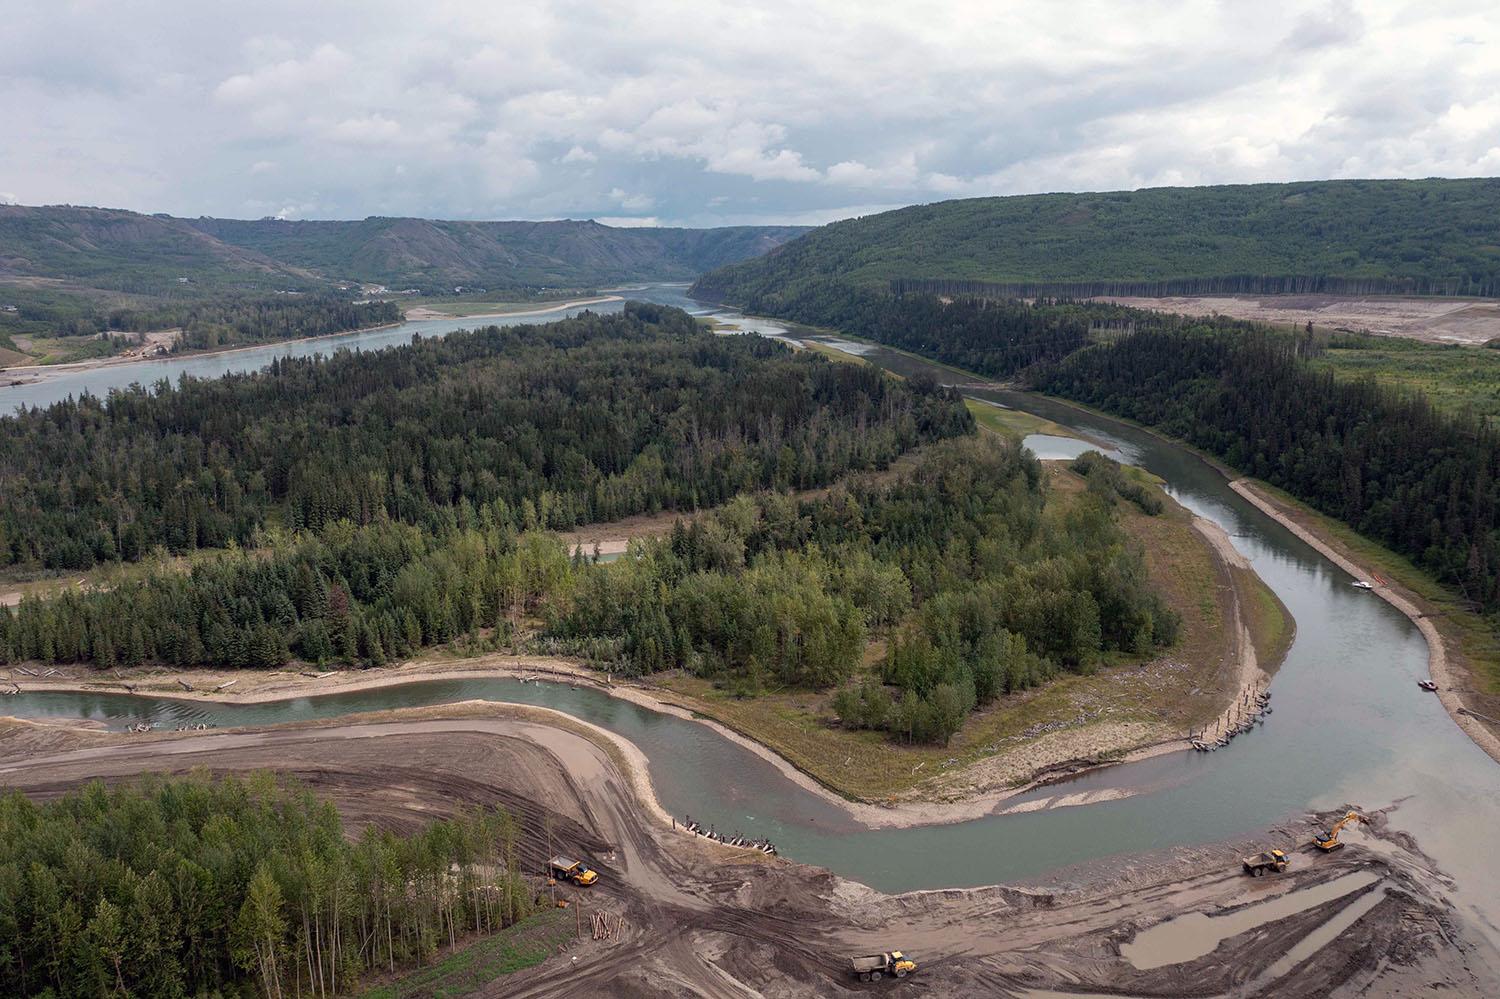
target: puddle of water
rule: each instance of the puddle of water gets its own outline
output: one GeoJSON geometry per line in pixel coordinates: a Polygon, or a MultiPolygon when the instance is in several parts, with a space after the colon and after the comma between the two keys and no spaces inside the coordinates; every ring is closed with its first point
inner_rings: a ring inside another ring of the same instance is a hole
{"type": "Polygon", "coordinates": [[[1133,940],[1121,946],[1121,954],[1138,970],[1148,970],[1194,960],[1212,953],[1223,940],[1239,935],[1269,922],[1287,918],[1369,886],[1379,879],[1375,874],[1366,871],[1351,873],[1315,887],[1293,891],[1223,916],[1193,913],[1169,920],[1136,935],[1133,940]]]}
{"type": "Polygon", "coordinates": [[[1386,897],[1386,888],[1381,886],[1347,906],[1315,929],[1265,972],[1247,991],[1254,993],[1256,985],[1273,981],[1289,973],[1299,965],[1334,940],[1380,903],[1386,897]]]}
{"type": "MultiPolygon", "coordinates": [[[[1233,995],[1254,994],[1295,970],[1298,965],[1310,958],[1334,941],[1378,905],[1386,896],[1386,889],[1383,885],[1346,906],[1315,929],[1300,941],[1278,961],[1248,984],[1235,990],[1233,995]]],[[[1010,993],[1018,999],[1086,999],[1102,994],[1091,992],[1066,992],[1042,989],[1027,989],[1010,993]]],[[[1137,997],[1110,992],[1111,999],[1142,999],[1137,997]]],[[[1321,887],[1332,887],[1337,881],[1321,887]]]]}

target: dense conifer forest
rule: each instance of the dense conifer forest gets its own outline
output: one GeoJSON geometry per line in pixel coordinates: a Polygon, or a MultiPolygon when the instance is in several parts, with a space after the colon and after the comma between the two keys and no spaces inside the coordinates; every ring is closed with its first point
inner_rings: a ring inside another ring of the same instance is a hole
{"type": "MultiPolygon", "coordinates": [[[[476,651],[506,647],[578,654],[612,670],[640,674],[679,667],[746,694],[774,687],[841,688],[859,669],[870,637],[889,639],[878,678],[839,695],[842,722],[914,741],[946,742],[973,708],[1066,671],[1089,672],[1112,653],[1144,654],[1175,641],[1178,619],[1150,590],[1141,559],[1111,514],[1121,496],[1143,502],[1109,462],[1088,464],[1089,492],[1063,507],[1050,506],[1040,463],[1014,443],[973,437],[974,421],[958,396],[929,379],[896,380],[869,366],[840,364],[757,337],[714,337],[679,311],[632,304],[623,314],[464,334],[381,352],[279,362],[268,371],[61,404],[0,423],[0,466],[14,486],[3,509],[8,557],[18,563],[84,567],[97,560],[148,558],[148,564],[114,585],[0,609],[0,660],[125,665],[276,667],[290,660],[376,666],[445,642],[476,651]],[[645,511],[715,508],[608,565],[567,549],[551,530],[645,511]],[[928,448],[899,472],[876,473],[920,444],[928,448]],[[176,566],[166,553],[228,547],[176,566]],[[799,498],[787,490],[830,485],[799,498]]],[[[1019,306],[976,307],[970,328],[986,332],[1019,306]]]]}
{"type": "Polygon", "coordinates": [[[336,811],[299,787],[280,785],[268,770],[246,780],[148,777],[138,785],[110,790],[97,783],[41,805],[16,792],[0,797],[0,993],[9,996],[140,996],[337,995],[356,985],[361,974],[424,964],[443,946],[469,933],[498,931],[533,911],[533,899],[519,871],[519,824],[500,810],[439,822],[405,838],[370,827],[357,840],[346,839],[336,811]]]}
{"type": "Polygon", "coordinates": [[[1278,486],[1412,560],[1489,614],[1500,609],[1500,436],[1473,417],[1439,412],[1422,394],[1366,380],[1339,379],[1332,371],[1312,369],[1301,356],[1309,346],[1298,338],[1236,325],[1161,319],[1110,345],[1091,347],[1035,373],[1036,386],[1163,430],[1219,457],[1237,469],[1278,486]]]}
{"type": "Polygon", "coordinates": [[[639,672],[681,667],[748,694],[770,687],[829,688],[850,680],[871,637],[889,638],[878,680],[841,692],[837,711],[846,726],[882,729],[909,741],[946,743],[972,709],[1007,693],[1030,688],[1063,671],[1091,673],[1107,652],[1145,654],[1176,641],[1178,618],[1151,592],[1141,558],[1111,515],[1109,498],[1093,494],[1062,509],[1050,506],[1040,463],[1016,443],[972,439],[940,445],[894,482],[858,478],[816,499],[801,501],[782,495],[744,496],[664,538],[643,543],[620,564],[581,566],[548,632],[564,640],[556,646],[639,672]]]}
{"type": "Polygon", "coordinates": [[[1179,317],[1100,303],[994,301],[909,292],[897,295],[831,282],[803,286],[795,297],[784,299],[778,315],[843,330],[996,378],[1019,378],[1040,389],[1161,429],[1224,460],[1238,470],[1278,486],[1412,560],[1486,613],[1500,608],[1500,437],[1481,417],[1438,409],[1421,392],[1369,379],[1342,377],[1317,360],[1325,344],[1310,333],[1290,334],[1230,319],[1179,317]]]}
{"type": "Polygon", "coordinates": [[[542,327],[492,328],[376,353],[279,362],[265,372],[64,403],[0,421],[0,524],[7,560],[22,566],[85,568],[100,561],[151,559],[151,566],[118,585],[0,609],[0,659],[123,664],[274,666],[290,659],[375,665],[454,639],[514,641],[524,620],[566,597],[576,568],[550,530],[662,509],[691,511],[747,492],[824,486],[850,472],[880,469],[915,446],[974,431],[972,418],[956,395],[929,382],[892,380],[873,368],[837,364],[760,338],[713,336],[680,311],[632,304],[621,316],[588,315],[542,327]],[[166,554],[228,547],[182,570],[166,554]]]}
{"type": "Polygon", "coordinates": [[[0,420],[0,564],[78,569],[113,560],[135,560],[159,545],[174,553],[249,542],[264,525],[317,530],[340,519],[364,526],[386,520],[419,525],[436,534],[475,517],[514,529],[561,528],[639,513],[716,504],[746,489],[817,486],[851,470],[881,467],[922,441],[969,432],[973,423],[958,400],[944,390],[907,388],[872,371],[798,355],[758,338],[708,336],[682,312],[634,304],[621,316],[590,315],[544,327],[491,328],[376,353],[342,353],[330,359],[279,360],[266,372],[68,401],[0,420]]]}

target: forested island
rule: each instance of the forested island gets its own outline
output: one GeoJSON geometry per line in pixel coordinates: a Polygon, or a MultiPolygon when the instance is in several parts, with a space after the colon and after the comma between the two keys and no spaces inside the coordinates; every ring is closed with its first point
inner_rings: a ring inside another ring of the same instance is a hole
{"type": "Polygon", "coordinates": [[[1140,488],[1092,464],[1090,496],[1054,509],[1039,463],[1011,440],[974,440],[975,422],[960,396],[928,379],[896,380],[869,366],[841,364],[755,336],[712,336],[679,311],[631,302],[621,314],[459,334],[380,352],[276,361],[267,371],[72,400],[0,420],[0,558],[15,568],[84,570],[103,563],[147,562],[122,583],[0,609],[0,660],[136,665],[276,667],[289,662],[378,666],[448,642],[475,649],[517,646],[572,653],[625,675],[679,669],[749,695],[772,685],[827,691],[855,677],[872,638],[888,643],[877,675],[840,702],[842,721],[919,742],[947,742],[973,708],[1066,671],[1088,673],[1110,655],[1145,656],[1176,641],[1178,618],[1152,590],[1139,553],[1114,520],[1113,503],[1140,488]],[[625,560],[606,565],[570,552],[551,531],[661,510],[685,516],[668,538],[640,542],[625,560]],[[898,472],[876,474],[919,447],[925,450],[898,472]]]}

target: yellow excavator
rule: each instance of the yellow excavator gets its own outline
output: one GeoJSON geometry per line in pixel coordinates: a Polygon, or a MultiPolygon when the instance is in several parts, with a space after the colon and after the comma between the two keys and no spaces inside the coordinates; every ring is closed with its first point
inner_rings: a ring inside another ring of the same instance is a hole
{"type": "Polygon", "coordinates": [[[1339,841],[1339,834],[1348,825],[1353,822],[1368,824],[1369,820],[1358,812],[1351,811],[1328,829],[1315,835],[1313,839],[1313,845],[1325,852],[1331,852],[1340,848],[1345,845],[1339,841]]]}

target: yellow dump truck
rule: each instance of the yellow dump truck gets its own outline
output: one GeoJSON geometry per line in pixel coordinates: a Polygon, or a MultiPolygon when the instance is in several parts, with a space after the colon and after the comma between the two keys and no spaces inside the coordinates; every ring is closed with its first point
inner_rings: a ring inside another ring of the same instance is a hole
{"type": "Polygon", "coordinates": [[[851,958],[851,964],[854,972],[859,979],[866,982],[880,979],[886,975],[901,978],[916,970],[916,964],[900,951],[893,951],[874,955],[851,958]]]}
{"type": "Polygon", "coordinates": [[[1278,873],[1283,872],[1287,869],[1289,862],[1285,852],[1280,849],[1273,849],[1259,854],[1243,858],[1243,868],[1246,874],[1257,877],[1273,871],[1278,873]]]}
{"type": "Polygon", "coordinates": [[[583,862],[562,856],[556,856],[549,859],[549,874],[552,878],[570,881],[579,886],[586,886],[594,884],[598,878],[597,872],[587,867],[583,862]]]}

